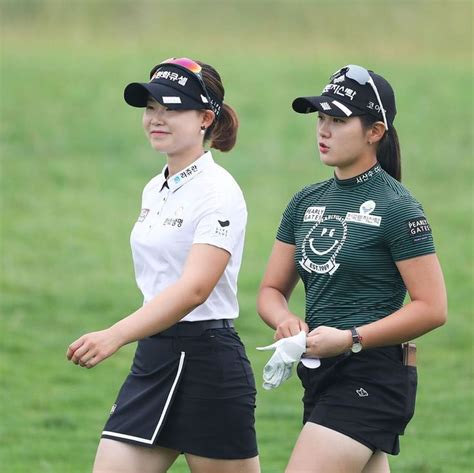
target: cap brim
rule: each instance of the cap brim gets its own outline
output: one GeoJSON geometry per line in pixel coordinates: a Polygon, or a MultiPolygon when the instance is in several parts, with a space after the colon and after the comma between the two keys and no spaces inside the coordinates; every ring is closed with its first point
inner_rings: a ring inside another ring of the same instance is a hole
{"type": "Polygon", "coordinates": [[[331,97],[322,95],[323,96],[305,97],[299,97],[294,100],[292,104],[292,107],[295,112],[304,114],[316,112],[318,111],[330,116],[341,117],[347,118],[353,116],[359,116],[364,114],[365,112],[350,104],[344,103],[331,97]]]}
{"type": "Polygon", "coordinates": [[[173,88],[160,83],[131,83],[127,85],[124,91],[124,100],[130,105],[136,107],[146,107],[150,95],[162,105],[172,109],[205,109],[206,105],[173,88]]]}

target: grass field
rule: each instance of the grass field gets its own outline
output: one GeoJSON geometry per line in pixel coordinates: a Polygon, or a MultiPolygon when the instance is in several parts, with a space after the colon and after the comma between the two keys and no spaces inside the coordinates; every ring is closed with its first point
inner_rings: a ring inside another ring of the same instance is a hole
{"type": "MultiPolygon", "coordinates": [[[[391,459],[392,473],[470,473],[473,463],[473,282],[472,3],[467,1],[184,1],[0,0],[1,42],[1,337],[0,472],[77,473],[90,472],[98,437],[118,389],[128,371],[134,347],[129,346],[95,369],[86,372],[65,361],[66,345],[86,331],[104,328],[136,308],[142,302],[134,280],[128,238],[140,206],[141,187],[163,166],[163,158],[153,153],[142,135],[140,111],[131,109],[122,100],[123,86],[131,81],[145,80],[150,66],[169,56],[188,56],[211,62],[220,71],[227,89],[226,99],[240,113],[241,125],[238,145],[229,156],[216,154],[217,160],[234,174],[244,190],[250,212],[239,290],[241,313],[238,326],[259,381],[268,354],[257,352],[254,347],[271,341],[272,333],[256,316],[255,297],[282,210],[293,193],[303,186],[331,175],[318,161],[314,141],[314,119],[294,114],[289,107],[294,96],[319,92],[331,72],[348,63],[363,64],[387,76],[396,90],[398,105],[397,127],[403,151],[403,181],[423,204],[432,226],[449,293],[449,323],[419,340],[419,390],[416,414],[402,440],[400,456],[391,459]]],[[[258,392],[257,429],[263,473],[282,473],[301,425],[301,390],[296,375],[279,390],[258,392]]],[[[292,302],[295,311],[303,314],[303,292],[298,287],[292,302]]],[[[173,473],[188,471],[181,458],[172,469],[173,473]]]]}

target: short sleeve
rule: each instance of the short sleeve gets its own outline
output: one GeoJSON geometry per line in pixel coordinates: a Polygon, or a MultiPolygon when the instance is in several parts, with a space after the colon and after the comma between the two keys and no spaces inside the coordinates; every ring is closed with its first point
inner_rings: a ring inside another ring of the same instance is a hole
{"type": "Polygon", "coordinates": [[[388,212],[385,230],[385,238],[388,243],[393,260],[398,261],[428,254],[435,253],[435,248],[431,228],[420,203],[410,196],[404,196],[393,202],[390,206],[388,212]]]}
{"type": "Polygon", "coordinates": [[[245,231],[247,220],[247,210],[243,196],[240,194],[235,196],[223,195],[214,195],[210,197],[203,202],[202,211],[198,217],[193,240],[193,244],[200,243],[209,244],[223,249],[227,251],[232,255],[238,247],[242,244],[245,237],[245,231]]]}
{"type": "Polygon", "coordinates": [[[276,238],[284,243],[292,244],[295,245],[295,214],[297,201],[299,200],[299,194],[296,194],[289,203],[283,213],[282,217],[277,233],[276,238]]]}

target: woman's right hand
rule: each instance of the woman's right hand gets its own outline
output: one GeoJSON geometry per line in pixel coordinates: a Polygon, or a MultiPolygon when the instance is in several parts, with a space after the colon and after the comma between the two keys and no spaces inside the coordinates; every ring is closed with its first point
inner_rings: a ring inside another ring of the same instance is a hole
{"type": "Polygon", "coordinates": [[[112,328],[86,334],[78,339],[69,346],[66,354],[67,358],[75,364],[84,367],[89,368],[93,367],[116,352],[123,344],[120,337],[119,331],[113,327],[112,328]]]}
{"type": "Polygon", "coordinates": [[[303,330],[307,333],[309,332],[309,328],[307,324],[301,319],[295,315],[291,315],[278,325],[275,332],[274,339],[278,340],[282,338],[285,338],[299,334],[303,330]]]}

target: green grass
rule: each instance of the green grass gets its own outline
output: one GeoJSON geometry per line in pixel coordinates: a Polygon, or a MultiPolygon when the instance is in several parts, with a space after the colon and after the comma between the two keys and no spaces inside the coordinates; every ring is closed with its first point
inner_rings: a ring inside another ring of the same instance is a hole
{"type": "MultiPolygon", "coordinates": [[[[472,4],[464,1],[273,1],[37,1],[1,1],[1,254],[1,380],[0,467],[1,472],[77,473],[90,471],[100,430],[130,364],[134,346],[128,346],[95,370],[85,371],[65,362],[66,345],[84,332],[105,327],[138,307],[142,300],[135,286],[128,237],[137,215],[142,187],[163,166],[163,158],[153,153],[143,138],[139,112],[122,102],[124,84],[145,77],[150,66],[171,55],[187,55],[208,61],[220,70],[227,90],[226,99],[239,112],[241,123],[238,145],[229,156],[216,154],[217,160],[233,173],[244,190],[250,212],[239,290],[241,313],[238,326],[259,380],[267,355],[254,351],[255,346],[271,341],[272,333],[256,316],[255,297],[284,205],[298,188],[331,175],[318,163],[314,141],[314,119],[291,113],[290,102],[298,95],[319,92],[330,73],[346,63],[362,63],[388,76],[396,91],[399,111],[396,123],[402,145],[404,182],[423,204],[432,226],[449,293],[449,324],[419,340],[419,390],[416,414],[402,440],[400,456],[391,459],[392,473],[468,473],[473,463],[472,407],[473,311],[472,249],[473,198],[472,95],[472,4]]],[[[301,389],[295,376],[277,391],[258,393],[257,428],[263,473],[282,473],[301,425],[301,389]]],[[[303,291],[298,287],[292,302],[295,311],[303,314],[303,291]]],[[[171,469],[175,473],[187,472],[182,459],[171,469]]]]}

